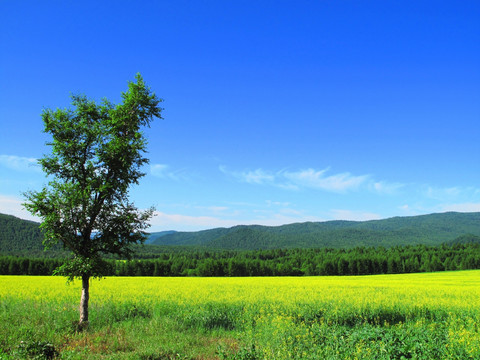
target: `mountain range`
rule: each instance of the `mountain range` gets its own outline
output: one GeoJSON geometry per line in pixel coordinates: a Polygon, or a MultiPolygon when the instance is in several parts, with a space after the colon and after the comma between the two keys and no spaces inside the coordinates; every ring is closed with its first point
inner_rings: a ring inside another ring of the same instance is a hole
{"type": "Polygon", "coordinates": [[[164,245],[198,246],[215,249],[238,250],[247,250],[285,248],[350,248],[360,246],[382,246],[387,247],[418,244],[433,245],[454,241],[459,236],[469,234],[480,236],[480,213],[466,213],[448,212],[443,213],[406,217],[395,217],[381,220],[361,221],[335,221],[298,223],[273,227],[254,225],[245,225],[192,232],[179,232],[163,233],[159,236],[155,233],[150,234],[151,244],[164,245]]]}
{"type": "MultiPolygon", "coordinates": [[[[395,217],[381,220],[361,221],[334,221],[297,223],[279,226],[242,225],[229,228],[216,228],[208,230],[192,232],[163,231],[149,234],[142,252],[162,246],[162,248],[200,248],[206,250],[252,250],[286,248],[332,248],[375,247],[380,246],[387,247],[422,244],[429,245],[458,242],[473,236],[480,237],[480,212],[470,213],[447,212],[434,214],[405,217],[395,217]]],[[[43,256],[42,234],[37,223],[20,219],[10,215],[0,214],[0,255],[43,256]]]]}

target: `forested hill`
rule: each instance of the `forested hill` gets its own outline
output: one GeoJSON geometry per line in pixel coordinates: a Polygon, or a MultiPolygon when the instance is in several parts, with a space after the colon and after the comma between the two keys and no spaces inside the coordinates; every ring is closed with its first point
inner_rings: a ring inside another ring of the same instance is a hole
{"type": "MultiPolygon", "coordinates": [[[[138,248],[139,256],[178,249],[229,250],[247,250],[289,248],[335,248],[374,247],[380,246],[387,247],[418,244],[435,245],[444,243],[477,242],[480,235],[480,213],[451,213],[446,213],[407,217],[398,217],[381,220],[359,222],[349,221],[310,222],[271,227],[254,225],[250,226],[237,226],[230,228],[219,228],[195,232],[183,232],[167,231],[151,234],[145,244],[164,245],[161,247],[148,245],[138,248]]],[[[57,257],[61,254],[61,246],[57,247],[56,251],[43,252],[42,236],[38,223],[17,218],[13,216],[0,214],[0,255],[42,256],[57,257]]]]}
{"type": "Polygon", "coordinates": [[[158,245],[167,245],[198,246],[215,249],[242,250],[285,248],[350,248],[360,246],[372,247],[381,246],[386,247],[417,244],[434,245],[453,241],[460,236],[467,234],[480,236],[480,213],[463,213],[449,212],[444,213],[407,217],[396,217],[382,220],[362,221],[364,222],[346,221],[309,222],[272,227],[254,225],[250,226],[237,226],[230,228],[219,228],[196,232],[175,232],[156,238],[152,243],[158,245]]]}
{"type": "Polygon", "coordinates": [[[38,223],[31,221],[23,220],[11,215],[0,214],[0,254],[6,254],[15,253],[19,250],[22,250],[24,254],[37,254],[43,252],[43,246],[42,244],[43,236],[38,223]]]}

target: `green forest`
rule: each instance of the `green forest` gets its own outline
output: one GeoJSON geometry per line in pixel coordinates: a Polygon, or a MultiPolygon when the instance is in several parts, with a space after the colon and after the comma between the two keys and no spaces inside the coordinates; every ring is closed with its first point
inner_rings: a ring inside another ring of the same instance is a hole
{"type": "MultiPolygon", "coordinates": [[[[291,276],[387,274],[475,269],[480,268],[480,228],[479,213],[445,213],[406,218],[395,218],[376,221],[358,222],[336,221],[321,223],[308,223],[287,225],[278,227],[242,226],[187,233],[167,232],[149,234],[146,245],[135,245],[133,261],[106,255],[108,266],[105,276],[291,276]],[[364,246],[370,242],[377,235],[376,245],[364,246]],[[331,241],[318,242],[319,238],[327,238],[331,241]],[[433,235],[441,240],[432,241],[433,235]],[[294,240],[297,247],[289,246],[294,240]],[[319,246],[322,242],[331,246],[319,246]]],[[[51,275],[69,254],[58,247],[44,251],[42,243],[43,236],[38,223],[22,220],[12,216],[0,214],[0,275],[51,275]]]]}
{"type": "MultiPolygon", "coordinates": [[[[105,276],[302,276],[325,275],[361,275],[407,273],[476,269],[480,268],[480,238],[473,236],[462,237],[472,242],[446,244],[439,246],[427,246],[423,245],[395,247],[387,249],[382,247],[372,248],[361,247],[350,249],[282,249],[251,251],[206,251],[178,250],[174,252],[164,252],[151,259],[120,260],[110,259],[105,276]]],[[[2,256],[0,260],[0,275],[51,275],[56,267],[62,264],[63,259],[33,258],[2,256]]]]}

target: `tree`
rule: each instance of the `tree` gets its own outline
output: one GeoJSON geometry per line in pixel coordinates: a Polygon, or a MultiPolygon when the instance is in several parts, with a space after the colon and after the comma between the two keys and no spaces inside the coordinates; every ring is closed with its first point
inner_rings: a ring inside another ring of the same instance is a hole
{"type": "Polygon", "coordinates": [[[50,181],[41,191],[25,192],[25,208],[42,219],[41,227],[44,233],[44,244],[47,249],[60,241],[73,256],[57,269],[56,273],[67,276],[70,282],[75,278],[82,278],[82,289],[80,307],[80,325],[85,326],[88,322],[89,280],[93,277],[102,277],[107,268],[101,254],[109,253],[129,258],[132,253],[131,244],[143,242],[148,221],[153,214],[154,208],[143,211],[138,210],[128,198],[128,193],[131,186],[139,183],[139,179],[145,175],[140,169],[149,162],[145,156],[147,141],[141,131],[142,127],[148,127],[154,118],[161,118],[160,100],[145,84],[140,74],[136,74],[136,82],[129,82],[127,91],[122,94],[123,103],[115,105],[105,99],[99,104],[82,95],[71,96],[74,109],[43,110],[44,132],[50,134],[53,140],[46,145],[51,146],[51,154],[40,159],[39,163],[50,181]]]}

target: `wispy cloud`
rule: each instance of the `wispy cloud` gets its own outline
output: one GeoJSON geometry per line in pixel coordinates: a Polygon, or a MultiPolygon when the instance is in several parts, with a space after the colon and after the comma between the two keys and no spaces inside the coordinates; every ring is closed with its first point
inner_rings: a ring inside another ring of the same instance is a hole
{"type": "Polygon", "coordinates": [[[463,190],[459,187],[440,188],[438,187],[427,186],[424,191],[423,190],[425,196],[436,200],[441,200],[450,199],[458,197],[461,193],[465,191],[467,189],[463,189],[463,190]]]}
{"type": "Polygon", "coordinates": [[[227,219],[222,219],[218,217],[210,216],[195,216],[180,214],[172,214],[156,211],[150,222],[155,231],[159,229],[180,230],[191,230],[193,231],[218,227],[230,227],[238,224],[238,221],[227,219]]]}
{"type": "Polygon", "coordinates": [[[408,204],[403,204],[405,205],[398,206],[398,209],[402,211],[403,213],[408,214],[412,214],[416,212],[416,209],[414,208],[412,208],[412,206],[408,204]]]}
{"type": "Polygon", "coordinates": [[[282,202],[278,201],[266,200],[266,205],[269,207],[273,206],[280,207],[287,207],[291,205],[291,203],[289,202],[282,202]]]}
{"type": "Polygon", "coordinates": [[[444,203],[472,203],[476,201],[476,199],[480,200],[480,189],[478,188],[468,186],[468,187],[459,186],[449,187],[441,188],[443,187],[423,186],[421,189],[421,193],[424,197],[444,203]]]}
{"type": "Polygon", "coordinates": [[[369,175],[354,175],[348,172],[333,174],[329,174],[329,168],[318,170],[311,168],[295,171],[288,171],[284,170],[275,172],[260,169],[244,171],[229,171],[225,166],[221,166],[220,170],[225,174],[233,177],[239,181],[246,183],[261,185],[269,185],[288,190],[313,189],[330,192],[341,193],[358,190],[363,187],[373,192],[380,194],[393,194],[404,185],[397,183],[390,183],[383,181],[376,181],[369,175]]]}
{"type": "Polygon", "coordinates": [[[25,172],[28,171],[40,172],[42,168],[38,164],[36,159],[34,158],[22,157],[14,155],[0,155],[0,165],[8,168],[13,170],[25,172]]]}
{"type": "Polygon", "coordinates": [[[17,197],[6,195],[0,195],[0,213],[11,215],[13,215],[20,218],[39,222],[40,219],[32,215],[26,210],[24,208],[22,204],[23,200],[17,197]]]}
{"type": "Polygon", "coordinates": [[[229,210],[229,208],[224,206],[209,206],[205,208],[211,212],[218,213],[222,213],[229,210]]]}
{"type": "Polygon", "coordinates": [[[196,216],[181,214],[172,214],[156,211],[150,222],[152,226],[151,231],[171,230],[188,231],[195,231],[209,229],[219,227],[230,227],[238,225],[256,225],[275,226],[297,222],[314,221],[322,221],[322,219],[309,216],[303,216],[295,212],[282,211],[278,213],[259,214],[255,217],[245,219],[235,218],[222,218],[218,216],[196,216]]]}
{"type": "Polygon", "coordinates": [[[240,174],[241,179],[242,178],[248,183],[260,184],[273,182],[275,180],[275,176],[264,171],[260,169],[257,169],[257,170],[244,173],[240,174]]]}
{"type": "Polygon", "coordinates": [[[272,184],[275,182],[276,176],[274,173],[268,172],[261,169],[257,169],[252,171],[245,171],[241,172],[235,171],[230,171],[224,166],[220,166],[219,168],[222,173],[232,176],[238,180],[242,182],[253,184],[272,184]]]}
{"type": "Polygon", "coordinates": [[[439,187],[427,185],[420,185],[416,186],[411,184],[407,190],[416,197],[410,199],[411,203],[398,207],[401,210],[406,214],[411,215],[452,211],[459,212],[480,212],[480,189],[470,186],[461,186],[439,187]]]}
{"type": "Polygon", "coordinates": [[[447,212],[447,211],[462,212],[480,212],[480,203],[459,203],[457,204],[444,204],[440,206],[440,211],[447,212]]]}
{"type": "Polygon", "coordinates": [[[217,205],[209,206],[202,206],[196,205],[192,207],[193,209],[201,211],[202,215],[209,214],[209,215],[218,216],[236,216],[240,214],[241,212],[237,209],[231,209],[230,207],[224,206],[215,206],[217,205]]]}
{"type": "Polygon", "coordinates": [[[164,179],[179,180],[185,180],[187,177],[184,170],[174,170],[176,171],[171,170],[170,166],[165,164],[151,164],[150,167],[150,172],[153,176],[164,179]]]}
{"type": "Polygon", "coordinates": [[[396,194],[400,189],[405,187],[405,184],[397,183],[390,183],[382,181],[377,181],[379,182],[372,182],[371,186],[372,186],[374,192],[381,194],[385,194],[390,195],[396,194]]]}
{"type": "Polygon", "coordinates": [[[335,209],[330,211],[332,218],[332,219],[339,220],[361,221],[374,220],[380,219],[382,217],[378,214],[369,212],[357,211],[337,209],[335,209]]]}
{"type": "Polygon", "coordinates": [[[320,170],[315,170],[311,168],[295,172],[284,172],[280,174],[284,176],[283,177],[293,184],[299,187],[304,187],[323,190],[333,192],[346,192],[346,191],[358,189],[360,185],[366,182],[369,177],[368,175],[355,176],[349,173],[343,173],[326,176],[328,169],[320,170]]]}

